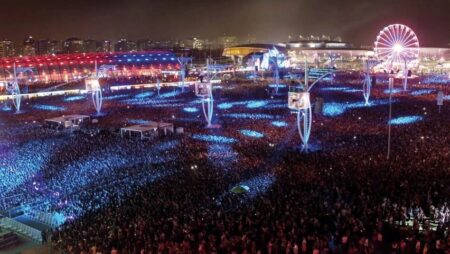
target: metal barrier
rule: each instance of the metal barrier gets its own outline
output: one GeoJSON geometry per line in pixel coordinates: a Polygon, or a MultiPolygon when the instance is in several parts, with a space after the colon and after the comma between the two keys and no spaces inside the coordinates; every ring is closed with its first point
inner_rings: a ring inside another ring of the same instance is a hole
{"type": "Polygon", "coordinates": [[[9,229],[15,232],[25,236],[39,243],[43,242],[42,241],[42,236],[41,231],[19,222],[10,218],[5,217],[1,219],[0,220],[0,225],[1,227],[9,229]]]}
{"type": "Polygon", "coordinates": [[[49,226],[52,228],[56,228],[60,226],[60,225],[64,223],[64,218],[60,215],[56,213],[49,213],[40,211],[33,209],[29,209],[25,214],[30,217],[37,221],[49,226]]]}

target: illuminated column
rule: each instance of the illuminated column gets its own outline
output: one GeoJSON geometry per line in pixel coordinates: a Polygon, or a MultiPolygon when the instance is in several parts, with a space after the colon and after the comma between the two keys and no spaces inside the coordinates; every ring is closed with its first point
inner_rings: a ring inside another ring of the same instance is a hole
{"type": "Polygon", "coordinates": [[[180,82],[179,86],[180,85],[182,89],[182,92],[184,92],[185,82],[186,69],[187,65],[190,60],[190,58],[182,57],[180,57],[177,59],[180,65],[180,82]]]}
{"type": "Polygon", "coordinates": [[[207,122],[207,126],[206,127],[208,128],[212,126],[212,122],[213,110],[214,102],[212,94],[208,97],[205,97],[202,101],[202,106],[204,115],[207,122]]]}
{"type": "Polygon", "coordinates": [[[371,93],[371,80],[370,75],[369,73],[365,73],[365,79],[363,83],[363,94],[365,101],[365,105],[370,105],[369,101],[371,93]]]}
{"type": "Polygon", "coordinates": [[[14,79],[12,83],[11,95],[13,95],[13,103],[16,109],[17,114],[20,110],[21,106],[21,98],[20,89],[17,78],[16,66],[14,62],[14,79]]]}
{"type": "Polygon", "coordinates": [[[102,104],[102,93],[101,89],[97,89],[99,90],[94,90],[92,93],[92,98],[95,110],[96,110],[98,116],[99,114],[100,116],[102,104]]]}
{"type": "Polygon", "coordinates": [[[408,74],[407,61],[405,58],[404,62],[403,75],[404,73],[403,84],[403,88],[405,92],[407,90],[408,80],[408,74]]]}
{"type": "Polygon", "coordinates": [[[208,81],[207,83],[203,83],[197,82],[195,85],[195,95],[202,98],[202,108],[205,119],[207,123],[207,128],[213,127],[212,126],[212,121],[214,102],[212,91],[212,84],[208,81]]]}
{"type": "Polygon", "coordinates": [[[95,62],[95,73],[93,77],[87,78],[85,79],[86,91],[91,92],[92,94],[92,99],[94,107],[98,115],[101,113],[102,101],[103,100],[101,88],[99,81],[98,75],[97,62],[95,62]]]}
{"type": "Polygon", "coordinates": [[[392,110],[392,91],[394,82],[394,78],[390,76],[389,79],[389,111],[388,130],[388,135],[387,154],[387,158],[389,161],[390,156],[391,144],[391,128],[392,110]]]}
{"type": "Polygon", "coordinates": [[[276,94],[278,94],[279,86],[280,85],[279,82],[279,68],[277,62],[275,65],[274,77],[275,83],[275,88],[276,94]]]}
{"type": "Polygon", "coordinates": [[[160,94],[160,88],[161,88],[160,84],[160,80],[158,77],[156,84],[157,92],[157,96],[161,95],[160,94]]]}
{"type": "Polygon", "coordinates": [[[288,108],[292,110],[297,111],[297,126],[298,130],[302,143],[302,150],[306,152],[308,151],[308,146],[312,125],[312,111],[310,101],[310,96],[309,92],[305,92],[301,89],[297,87],[291,87],[288,96],[288,108]]]}
{"type": "Polygon", "coordinates": [[[312,124],[312,111],[310,106],[305,109],[298,110],[297,115],[297,125],[300,137],[302,141],[303,145],[303,151],[308,152],[309,146],[308,147],[312,124]]]}
{"type": "Polygon", "coordinates": [[[371,71],[373,67],[377,65],[379,63],[377,60],[373,59],[367,59],[365,62],[365,69],[366,69],[364,74],[365,78],[363,82],[363,94],[365,101],[365,105],[369,105],[370,104],[369,99],[370,99],[371,91],[372,80],[370,76],[371,71]]]}

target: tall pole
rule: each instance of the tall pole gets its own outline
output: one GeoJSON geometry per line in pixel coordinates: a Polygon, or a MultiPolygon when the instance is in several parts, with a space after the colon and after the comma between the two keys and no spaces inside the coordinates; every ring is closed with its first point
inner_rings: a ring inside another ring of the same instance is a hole
{"type": "Polygon", "coordinates": [[[392,89],[394,81],[393,77],[389,77],[389,111],[388,130],[388,135],[387,154],[387,160],[391,159],[390,158],[391,142],[391,127],[392,109],[392,89]]]}
{"type": "Polygon", "coordinates": [[[304,64],[305,74],[304,73],[305,79],[305,90],[307,91],[309,87],[308,88],[309,84],[309,78],[308,69],[306,56],[305,55],[305,60],[304,64]]]}
{"type": "Polygon", "coordinates": [[[407,89],[408,75],[407,71],[408,73],[407,66],[407,60],[405,57],[404,62],[404,68],[403,73],[404,77],[403,82],[403,88],[405,92],[407,89]]]}

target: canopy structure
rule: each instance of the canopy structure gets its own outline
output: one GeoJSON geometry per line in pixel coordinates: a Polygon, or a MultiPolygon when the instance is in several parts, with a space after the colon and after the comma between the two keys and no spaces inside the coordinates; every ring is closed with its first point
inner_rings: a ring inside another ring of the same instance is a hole
{"type": "Polygon", "coordinates": [[[84,115],[78,115],[75,114],[71,115],[65,115],[58,117],[53,118],[45,119],[45,123],[49,125],[49,126],[53,126],[57,128],[59,127],[68,128],[79,127],[80,123],[81,123],[85,120],[90,118],[90,116],[84,115]]]}
{"type": "Polygon", "coordinates": [[[109,76],[150,75],[159,73],[162,71],[178,71],[180,66],[174,53],[166,50],[150,50],[152,51],[135,52],[131,53],[127,52],[103,53],[84,53],[64,54],[37,56],[27,56],[0,58],[0,78],[11,82],[14,64],[19,68],[27,68],[26,72],[20,73],[16,76],[20,83],[31,83],[36,82],[40,83],[61,82],[67,82],[77,80],[96,73],[95,62],[97,62],[102,75],[109,76]],[[107,66],[115,66],[111,69],[107,66]]]}
{"type": "Polygon", "coordinates": [[[172,133],[174,132],[174,128],[173,124],[169,123],[158,122],[150,121],[149,123],[145,124],[134,125],[121,128],[120,133],[122,137],[127,133],[130,137],[134,134],[133,133],[139,135],[141,139],[147,139],[151,138],[152,134],[153,133],[157,133],[158,130],[163,130],[166,136],[168,131],[172,133]]]}

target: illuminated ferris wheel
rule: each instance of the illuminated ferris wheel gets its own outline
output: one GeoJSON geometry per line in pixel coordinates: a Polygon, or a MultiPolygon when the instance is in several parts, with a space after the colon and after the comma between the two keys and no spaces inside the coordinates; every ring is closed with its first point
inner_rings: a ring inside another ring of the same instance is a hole
{"type": "Polygon", "coordinates": [[[387,26],[379,32],[375,42],[374,48],[375,54],[379,60],[382,60],[386,62],[390,68],[401,65],[413,61],[417,59],[419,55],[419,41],[414,31],[407,26],[400,24],[394,24],[387,26]]]}

